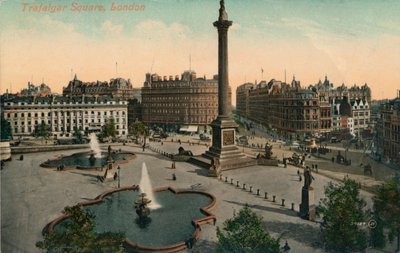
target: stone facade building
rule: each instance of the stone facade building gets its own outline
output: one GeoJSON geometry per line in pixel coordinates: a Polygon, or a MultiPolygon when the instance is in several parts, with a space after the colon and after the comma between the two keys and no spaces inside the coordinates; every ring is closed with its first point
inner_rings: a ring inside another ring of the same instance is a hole
{"type": "Polygon", "coordinates": [[[216,75],[213,79],[206,79],[206,77],[196,77],[195,71],[186,71],[180,76],[166,76],[162,77],[156,74],[146,74],[146,79],[142,91],[142,117],[144,123],[154,125],[163,126],[170,130],[177,130],[181,129],[186,131],[197,132],[202,132],[206,130],[208,125],[218,116],[218,84],[216,75]]]}
{"type": "Polygon", "coordinates": [[[245,83],[237,88],[237,111],[238,115],[256,122],[273,128],[286,135],[297,135],[297,137],[308,135],[327,135],[333,131],[341,131],[346,128],[355,136],[359,134],[365,129],[370,128],[370,108],[371,92],[369,88],[366,84],[361,87],[354,86],[349,89],[344,85],[334,88],[332,83],[326,77],[324,82],[319,81],[316,85],[311,85],[307,88],[302,88],[299,82],[293,79],[292,83],[288,84],[273,79],[267,83],[263,81],[258,84],[245,83]]]}
{"type": "Polygon", "coordinates": [[[125,136],[128,132],[127,118],[128,112],[128,102],[124,100],[104,97],[97,98],[84,96],[78,97],[65,97],[59,96],[37,97],[15,97],[11,99],[4,99],[1,101],[2,111],[6,120],[10,121],[13,137],[32,135],[36,127],[42,123],[47,124],[50,128],[53,135],[59,137],[63,136],[67,137],[71,137],[75,128],[86,133],[95,132],[100,132],[103,125],[111,118],[115,120],[117,136],[125,136]]]}
{"type": "Polygon", "coordinates": [[[376,138],[375,143],[377,144],[377,148],[376,153],[381,160],[388,161],[399,166],[400,166],[400,91],[398,91],[398,97],[382,105],[378,114],[378,118],[376,130],[376,138]]]}
{"type": "Polygon", "coordinates": [[[141,102],[140,88],[133,88],[130,79],[126,80],[122,78],[111,79],[110,82],[103,82],[99,81],[93,82],[83,82],[77,79],[77,76],[75,75],[74,79],[69,82],[68,86],[63,88],[63,95],[68,97],[79,96],[83,94],[87,96],[105,96],[127,100],[136,99],[141,102]]]}
{"type": "Polygon", "coordinates": [[[322,97],[329,102],[332,108],[333,122],[332,127],[332,131],[340,131],[347,128],[353,136],[361,136],[362,131],[371,127],[370,120],[371,114],[371,110],[370,106],[371,102],[371,91],[367,84],[360,87],[355,85],[353,87],[349,88],[343,84],[335,89],[326,76],[324,82],[319,81],[316,85],[309,87],[316,89],[320,97],[322,97]],[[339,110],[341,106],[347,109],[344,111],[339,110]]]}
{"type": "Polygon", "coordinates": [[[291,85],[274,79],[267,83],[263,81],[252,87],[247,84],[242,85],[237,88],[237,100],[238,106],[237,111],[240,116],[244,117],[273,129],[288,137],[295,138],[303,138],[317,134],[323,129],[330,128],[330,113],[323,109],[323,117],[321,114],[320,100],[318,94],[313,90],[301,88],[300,82],[293,79],[291,85]],[[242,100],[247,98],[247,102],[242,100]],[[325,120],[320,121],[321,117],[325,120]],[[324,123],[323,127],[320,122],[324,123]]]}

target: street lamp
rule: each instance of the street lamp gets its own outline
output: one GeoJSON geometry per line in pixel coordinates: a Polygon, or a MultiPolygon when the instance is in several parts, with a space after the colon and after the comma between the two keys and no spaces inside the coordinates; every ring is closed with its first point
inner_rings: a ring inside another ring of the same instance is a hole
{"type": "Polygon", "coordinates": [[[118,175],[118,188],[120,188],[120,166],[117,167],[118,175]]]}

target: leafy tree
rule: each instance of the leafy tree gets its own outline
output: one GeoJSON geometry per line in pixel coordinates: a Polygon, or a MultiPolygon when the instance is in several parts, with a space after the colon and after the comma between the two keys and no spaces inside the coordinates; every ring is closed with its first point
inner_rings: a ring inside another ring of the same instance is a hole
{"type": "MultiPolygon", "coordinates": [[[[376,195],[374,199],[374,210],[378,220],[377,222],[378,226],[381,224],[386,228],[387,228],[389,240],[392,242],[397,235],[397,251],[400,251],[400,175],[398,174],[386,182],[383,186],[379,188],[376,195]]],[[[382,238],[383,234],[383,228],[374,233],[372,239],[376,241],[382,238]]],[[[373,245],[379,247],[383,247],[386,245],[381,243],[380,245],[373,245]]]]}
{"type": "Polygon", "coordinates": [[[217,249],[217,253],[259,253],[281,253],[279,242],[279,239],[275,239],[270,236],[267,231],[264,230],[262,223],[262,218],[255,213],[246,205],[243,209],[231,219],[226,220],[222,229],[217,226],[217,236],[218,240],[217,249]]]}
{"type": "Polygon", "coordinates": [[[82,133],[76,126],[74,129],[73,136],[77,139],[79,143],[82,143],[83,138],[82,133]]]}
{"type": "Polygon", "coordinates": [[[49,127],[46,123],[42,122],[41,124],[36,126],[33,135],[37,138],[48,139],[50,137],[51,133],[50,125],[49,127]]]}
{"type": "Polygon", "coordinates": [[[103,127],[102,132],[101,134],[103,138],[107,138],[112,137],[113,139],[116,135],[116,132],[115,121],[112,117],[111,119],[107,120],[106,124],[103,127]]]}
{"type": "Polygon", "coordinates": [[[135,121],[134,123],[130,125],[129,129],[130,133],[136,136],[137,139],[140,135],[141,136],[145,139],[146,136],[148,136],[149,132],[147,128],[144,124],[144,123],[139,121],[135,121]]]}
{"type": "Polygon", "coordinates": [[[12,134],[11,130],[11,126],[9,122],[5,119],[3,114],[1,114],[1,140],[6,140],[10,139],[10,138],[12,134]]]}
{"type": "Polygon", "coordinates": [[[354,181],[350,179],[345,179],[343,183],[336,184],[331,182],[325,188],[325,197],[320,202],[319,211],[323,216],[323,220],[321,224],[322,240],[327,249],[339,252],[346,252],[363,251],[367,246],[367,232],[360,226],[358,224],[366,221],[367,216],[364,210],[366,204],[364,200],[360,198],[359,193],[358,184],[354,181]]]}
{"type": "Polygon", "coordinates": [[[94,220],[95,216],[91,212],[83,210],[80,206],[77,205],[72,207],[65,207],[64,212],[71,217],[63,224],[64,232],[58,232],[55,231],[50,234],[46,234],[43,241],[38,241],[35,245],[39,248],[50,252],[71,253],[108,252],[124,252],[123,245],[126,237],[121,233],[114,233],[110,232],[98,233],[94,232],[95,225],[94,220]]]}

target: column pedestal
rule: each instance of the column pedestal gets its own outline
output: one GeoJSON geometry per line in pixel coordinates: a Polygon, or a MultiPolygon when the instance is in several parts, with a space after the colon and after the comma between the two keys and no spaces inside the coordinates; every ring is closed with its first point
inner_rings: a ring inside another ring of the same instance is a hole
{"type": "Polygon", "coordinates": [[[308,188],[302,187],[302,200],[300,206],[300,210],[299,214],[301,218],[306,219],[311,221],[315,221],[316,213],[314,199],[314,189],[311,187],[308,188]]]}

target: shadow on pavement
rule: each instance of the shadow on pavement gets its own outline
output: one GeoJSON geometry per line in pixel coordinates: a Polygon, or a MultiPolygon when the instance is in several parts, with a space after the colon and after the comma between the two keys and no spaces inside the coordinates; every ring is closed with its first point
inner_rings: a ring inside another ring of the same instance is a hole
{"type": "Polygon", "coordinates": [[[270,221],[265,221],[264,224],[265,228],[270,232],[279,234],[285,238],[290,238],[313,248],[318,249],[323,249],[323,245],[321,241],[320,234],[320,229],[318,226],[314,226],[306,224],[302,224],[286,222],[270,221]]]}
{"type": "MultiPolygon", "coordinates": [[[[298,217],[297,213],[296,212],[291,210],[288,208],[282,207],[277,205],[276,208],[272,207],[257,205],[249,205],[249,207],[260,210],[269,212],[273,212],[277,213],[294,217],[298,217]]],[[[244,206],[247,204],[234,201],[224,200],[225,202],[242,206],[244,206]]]]}
{"type": "Polygon", "coordinates": [[[192,253],[203,253],[216,252],[216,249],[217,243],[212,241],[203,240],[199,240],[194,246],[193,248],[187,251],[187,252],[192,253]]]}

